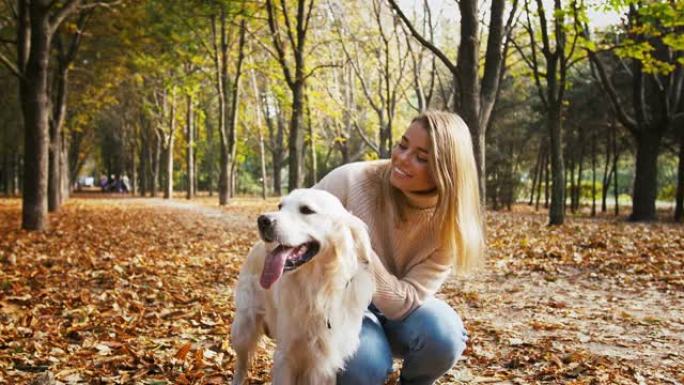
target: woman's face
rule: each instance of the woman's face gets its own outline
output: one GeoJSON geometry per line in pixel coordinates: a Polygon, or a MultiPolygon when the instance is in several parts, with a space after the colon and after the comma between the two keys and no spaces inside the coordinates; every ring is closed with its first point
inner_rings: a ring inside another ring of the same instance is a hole
{"type": "Polygon", "coordinates": [[[391,166],[390,183],[395,187],[405,193],[412,192],[425,192],[435,189],[435,184],[434,179],[429,167],[430,147],[430,139],[427,131],[420,122],[414,121],[409,127],[402,137],[400,141],[394,148],[391,155],[391,166]]]}

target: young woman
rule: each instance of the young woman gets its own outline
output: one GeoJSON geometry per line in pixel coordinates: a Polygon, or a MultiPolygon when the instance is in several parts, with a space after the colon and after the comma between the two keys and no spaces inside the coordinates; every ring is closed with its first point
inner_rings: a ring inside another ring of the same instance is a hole
{"type": "Polygon", "coordinates": [[[428,111],[415,117],[392,152],[391,159],[347,164],[332,171],[315,186],[335,194],[347,209],[364,221],[368,227],[375,255],[372,261],[376,285],[372,303],[363,322],[360,347],[338,376],[338,385],[382,385],[392,369],[392,356],[402,358],[401,381],[403,385],[432,384],[452,367],[465,348],[467,335],[460,317],[449,305],[433,296],[437,292],[452,270],[463,272],[479,263],[483,254],[484,245],[476,167],[468,128],[459,116],[448,112],[428,111]]]}

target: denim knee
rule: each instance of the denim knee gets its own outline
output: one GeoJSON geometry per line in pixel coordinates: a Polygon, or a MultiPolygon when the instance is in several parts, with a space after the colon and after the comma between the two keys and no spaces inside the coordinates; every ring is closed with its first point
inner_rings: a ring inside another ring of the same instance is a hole
{"type": "Polygon", "coordinates": [[[443,329],[441,330],[436,330],[423,336],[424,339],[420,345],[421,356],[426,358],[425,364],[430,366],[435,373],[446,372],[453,367],[465,349],[467,340],[465,334],[460,331],[454,333],[450,333],[443,329]]]}

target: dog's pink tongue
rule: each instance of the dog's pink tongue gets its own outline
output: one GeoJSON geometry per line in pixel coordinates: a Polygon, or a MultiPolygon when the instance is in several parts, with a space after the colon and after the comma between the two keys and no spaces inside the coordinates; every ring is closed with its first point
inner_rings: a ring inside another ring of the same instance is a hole
{"type": "Polygon", "coordinates": [[[263,288],[268,289],[273,285],[273,283],[279,279],[283,273],[285,262],[292,249],[280,245],[270,253],[266,257],[260,279],[260,283],[263,288]]]}

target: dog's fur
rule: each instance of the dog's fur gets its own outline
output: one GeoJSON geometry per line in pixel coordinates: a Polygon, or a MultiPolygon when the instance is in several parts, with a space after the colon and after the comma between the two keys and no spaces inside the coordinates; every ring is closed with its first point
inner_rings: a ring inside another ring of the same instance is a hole
{"type": "Polygon", "coordinates": [[[238,355],[232,385],[245,385],[250,358],[262,334],[275,339],[277,344],[272,371],[272,384],[277,385],[311,385],[334,384],[337,372],[344,367],[344,362],[357,350],[364,311],[370,303],[373,291],[373,280],[369,270],[370,242],[365,224],[359,219],[347,212],[336,197],[322,190],[300,189],[292,192],[282,200],[279,211],[262,215],[258,221],[262,240],[252,248],[241,270],[235,293],[237,309],[231,331],[232,346],[238,355]],[[318,253],[301,265],[282,274],[269,289],[265,289],[262,275],[267,257],[278,245],[297,246],[314,241],[319,244],[318,253]]]}

